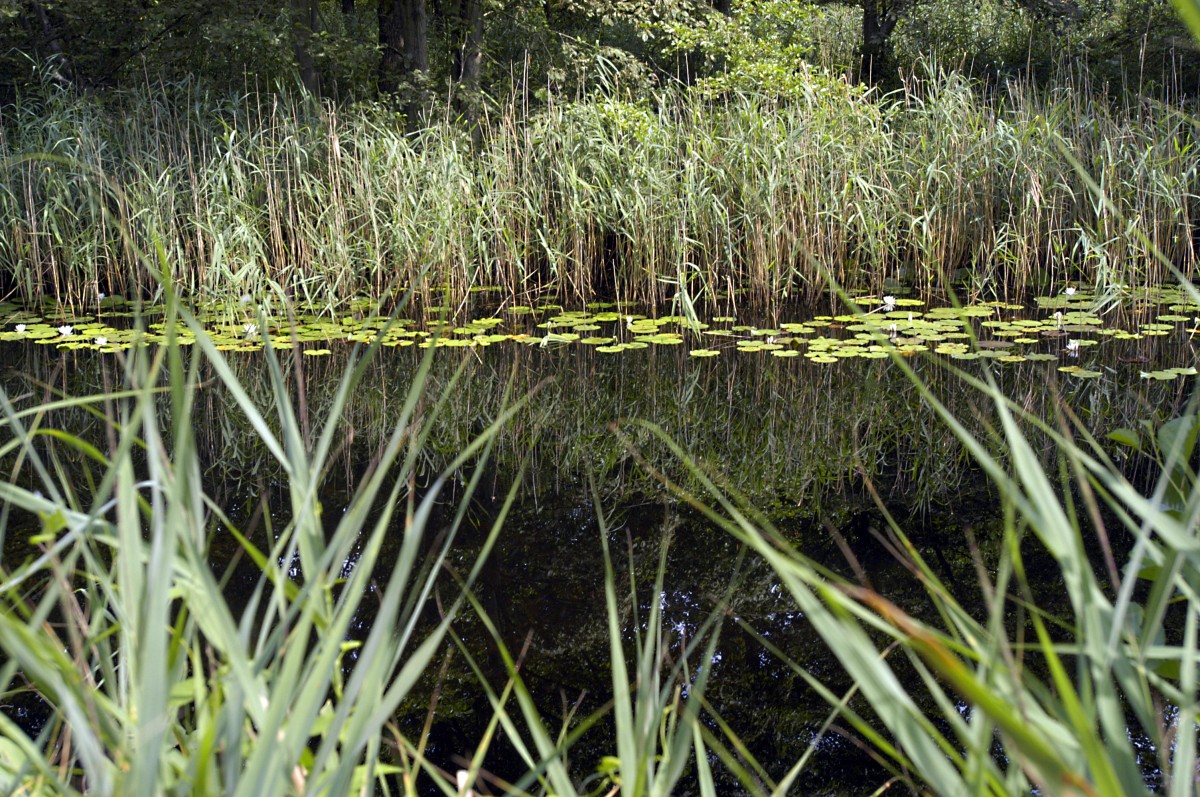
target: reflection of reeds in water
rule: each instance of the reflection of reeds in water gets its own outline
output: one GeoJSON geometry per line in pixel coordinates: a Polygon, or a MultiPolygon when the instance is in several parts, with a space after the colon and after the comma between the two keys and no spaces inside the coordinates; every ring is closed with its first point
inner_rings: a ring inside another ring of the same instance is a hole
{"type": "Polygon", "coordinates": [[[599,292],[652,301],[683,286],[688,297],[743,288],[760,301],[822,293],[830,274],[847,290],[877,289],[885,278],[900,278],[924,289],[965,268],[970,289],[990,292],[1076,280],[1103,288],[1165,280],[1146,243],[1190,270],[1197,158],[1194,129],[1186,117],[1167,107],[1104,98],[1084,75],[1044,90],[1011,83],[989,100],[959,75],[937,75],[911,83],[906,94],[879,103],[837,83],[814,84],[810,99],[778,105],[760,98],[732,95],[718,104],[667,91],[653,107],[609,99],[551,104],[528,119],[518,106],[504,106],[486,120],[481,145],[441,122],[409,137],[387,115],[368,109],[335,109],[284,97],[258,96],[230,99],[145,92],[99,101],[57,93],[3,109],[0,142],[0,277],[26,299],[53,296],[85,307],[97,291],[127,294],[154,292],[154,280],[134,255],[159,236],[181,293],[190,297],[261,295],[279,290],[296,300],[336,306],[357,295],[388,296],[400,284],[445,285],[460,296],[471,285],[498,285],[514,295],[549,284],[585,301],[599,292]],[[1112,205],[1095,200],[1063,154],[1069,152],[1097,176],[1112,205]]]}
{"type": "MultiPolygon", "coordinates": [[[[439,350],[427,379],[439,390],[466,359],[468,370],[431,426],[424,461],[435,472],[496,415],[510,377],[519,389],[530,390],[549,377],[536,400],[518,412],[496,436],[492,465],[502,482],[528,456],[527,495],[579,491],[579,476],[592,467],[609,495],[655,489],[653,481],[607,430],[611,423],[627,419],[652,420],[669,430],[692,459],[718,466],[731,487],[768,508],[817,510],[823,497],[854,489],[867,477],[914,509],[949,499],[972,470],[970,459],[947,427],[937,422],[919,393],[889,360],[847,360],[830,367],[731,352],[710,361],[687,357],[686,347],[661,347],[606,356],[581,347],[552,350],[512,344],[469,353],[439,350]]],[[[1158,383],[1138,378],[1138,366],[1115,363],[1105,379],[1087,382],[1066,380],[1053,389],[1059,363],[1027,362],[994,369],[1005,392],[1032,415],[1053,423],[1059,396],[1099,432],[1169,417],[1186,399],[1186,382],[1158,383]]],[[[390,349],[372,361],[342,410],[343,428],[329,465],[337,483],[351,487],[393,425],[421,354],[411,349],[390,349]]],[[[203,381],[190,421],[195,423],[198,453],[211,482],[233,494],[284,478],[235,401],[201,365],[203,381]]],[[[22,363],[11,357],[10,394],[42,397],[44,380],[63,395],[78,395],[120,383],[116,360],[87,352],[65,353],[27,345],[22,363]]],[[[311,425],[321,421],[334,401],[344,360],[337,356],[313,358],[282,351],[284,382],[311,425]],[[303,401],[297,387],[303,374],[303,401]]],[[[913,360],[932,390],[974,432],[986,436],[991,417],[978,407],[971,390],[934,361],[913,360]]],[[[273,392],[261,352],[229,357],[231,370],[273,428],[278,423],[273,392]]],[[[1177,362],[1176,341],[1150,337],[1124,349],[1159,362],[1177,362]]],[[[61,422],[102,444],[106,433],[100,421],[75,409],[61,422]]],[[[645,453],[654,467],[681,475],[672,455],[651,445],[645,453]]],[[[162,399],[159,409],[169,424],[170,403],[162,399]]],[[[1037,447],[1048,442],[1035,430],[1029,431],[1037,447]]]]}

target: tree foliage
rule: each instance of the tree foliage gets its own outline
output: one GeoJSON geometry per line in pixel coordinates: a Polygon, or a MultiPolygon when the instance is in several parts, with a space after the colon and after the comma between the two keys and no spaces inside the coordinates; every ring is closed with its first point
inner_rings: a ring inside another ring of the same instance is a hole
{"type": "Polygon", "coordinates": [[[1079,58],[1136,88],[1164,82],[1164,65],[1188,79],[1197,61],[1196,47],[1174,15],[1169,0],[980,0],[967,4],[943,0],[291,0],[282,4],[251,0],[0,0],[0,98],[46,78],[85,89],[185,80],[220,90],[303,88],[336,99],[372,99],[382,95],[409,107],[450,98],[459,112],[471,116],[489,100],[519,93],[535,100],[548,92],[574,96],[618,83],[625,92],[647,97],[655,83],[679,77],[710,92],[745,88],[788,95],[798,89],[800,74],[822,69],[888,85],[929,57],[943,66],[994,75],[1027,71],[1045,75],[1066,59],[1079,58]]]}
{"type": "Polygon", "coordinates": [[[829,47],[823,47],[822,32],[836,16],[804,0],[733,0],[727,13],[709,13],[697,20],[676,20],[664,25],[663,30],[678,50],[690,59],[689,67],[697,77],[697,84],[704,92],[715,93],[739,89],[796,97],[810,89],[812,65],[819,62],[822,52],[829,67],[829,47]]]}

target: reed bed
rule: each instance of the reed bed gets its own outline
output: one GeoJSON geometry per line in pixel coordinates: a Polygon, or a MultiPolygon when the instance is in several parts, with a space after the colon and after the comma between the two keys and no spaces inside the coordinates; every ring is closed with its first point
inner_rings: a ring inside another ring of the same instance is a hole
{"type": "Polygon", "coordinates": [[[786,103],[747,94],[707,100],[675,89],[638,103],[604,95],[526,113],[518,100],[498,107],[484,121],[476,143],[452,122],[434,120],[413,135],[383,107],[319,105],[306,98],[256,94],[218,99],[179,85],[97,98],[48,89],[0,110],[0,280],[9,294],[86,305],[96,293],[153,295],[157,283],[133,255],[159,237],[177,289],[186,299],[273,295],[333,308],[357,295],[385,298],[409,284],[461,294],[474,286],[497,285],[515,295],[551,287],[574,299],[604,294],[645,301],[740,291],[764,303],[826,291],[828,275],[850,290],[876,290],[893,278],[924,290],[960,281],[974,291],[992,295],[1072,281],[1110,291],[1167,279],[1150,246],[1191,274],[1198,157],[1195,125],[1179,108],[1143,100],[1115,101],[1081,74],[1047,89],[1014,82],[993,92],[954,73],[936,72],[883,99],[843,82],[814,74],[807,98],[786,103]],[[1094,197],[1070,161],[1074,157],[1096,176],[1106,195],[1094,197]]]}

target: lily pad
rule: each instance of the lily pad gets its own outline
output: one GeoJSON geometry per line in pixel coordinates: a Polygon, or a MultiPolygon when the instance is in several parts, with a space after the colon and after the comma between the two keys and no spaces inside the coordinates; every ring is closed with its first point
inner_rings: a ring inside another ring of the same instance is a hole
{"type": "Polygon", "coordinates": [[[1086,369],[1079,366],[1065,366],[1058,369],[1058,370],[1071,376],[1077,378],[1097,378],[1102,376],[1102,372],[1086,369]]]}

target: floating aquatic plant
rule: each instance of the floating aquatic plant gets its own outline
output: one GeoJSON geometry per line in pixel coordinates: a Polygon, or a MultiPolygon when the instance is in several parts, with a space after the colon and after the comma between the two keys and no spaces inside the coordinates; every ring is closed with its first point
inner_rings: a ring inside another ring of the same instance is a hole
{"type": "MultiPolygon", "coordinates": [[[[337,352],[337,347],[372,342],[382,335],[383,346],[478,350],[495,345],[525,343],[548,349],[578,345],[605,355],[653,346],[679,346],[701,335],[711,336],[710,345],[691,348],[689,355],[709,357],[727,342],[744,354],[768,352],[781,359],[804,355],[808,362],[827,366],[848,359],[882,359],[892,355],[909,356],[929,351],[958,360],[989,358],[1009,364],[1055,360],[1056,354],[1042,349],[1050,339],[1065,338],[1060,350],[1073,357],[1104,339],[1134,341],[1146,336],[1167,335],[1192,318],[1178,313],[1159,314],[1125,328],[1105,325],[1088,295],[1078,291],[1067,304],[1063,294],[1038,299],[1037,310],[1056,308],[1049,316],[1024,315],[1021,304],[989,302],[957,307],[928,307],[919,299],[861,296],[855,303],[875,310],[778,321],[770,326],[735,323],[735,316],[717,315],[708,321],[677,315],[658,316],[627,307],[593,305],[583,310],[566,309],[555,303],[509,306],[465,320],[451,320],[438,305],[414,318],[387,318],[373,314],[371,306],[359,303],[349,314],[333,318],[306,308],[294,308],[287,316],[270,320],[272,333],[265,342],[260,337],[260,317],[247,317],[244,302],[206,304],[196,310],[216,345],[227,351],[256,351],[263,347],[288,348],[298,343],[305,352],[337,352]]],[[[76,350],[86,348],[106,353],[163,342],[164,329],[152,306],[138,308],[117,297],[108,297],[103,320],[46,307],[43,314],[9,303],[0,304],[0,341],[24,340],[76,350]],[[145,322],[145,331],[135,328],[136,318],[145,322]]],[[[1139,295],[1138,306],[1151,315],[1161,304],[1139,295]]],[[[1158,297],[1182,308],[1177,291],[1158,297]]]]}

